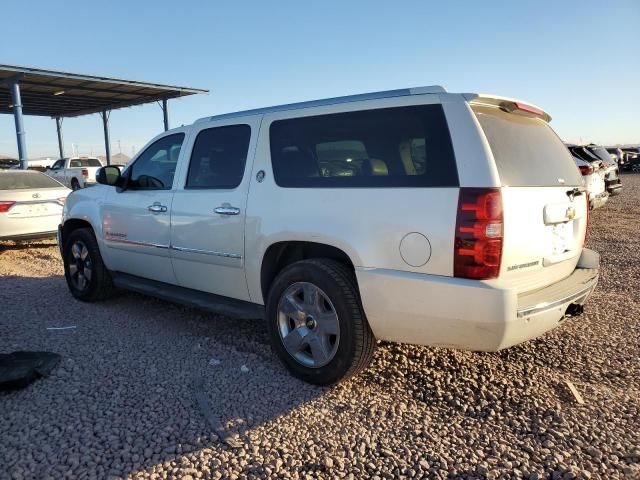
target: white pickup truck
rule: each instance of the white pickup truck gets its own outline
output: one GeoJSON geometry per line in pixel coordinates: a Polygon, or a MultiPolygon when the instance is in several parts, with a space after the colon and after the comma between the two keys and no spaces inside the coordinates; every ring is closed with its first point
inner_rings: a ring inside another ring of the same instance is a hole
{"type": "Polygon", "coordinates": [[[96,173],[99,168],[103,166],[100,160],[94,157],[72,157],[57,160],[51,167],[46,169],[45,173],[55,179],[74,190],[75,190],[96,184],[96,173]]]}

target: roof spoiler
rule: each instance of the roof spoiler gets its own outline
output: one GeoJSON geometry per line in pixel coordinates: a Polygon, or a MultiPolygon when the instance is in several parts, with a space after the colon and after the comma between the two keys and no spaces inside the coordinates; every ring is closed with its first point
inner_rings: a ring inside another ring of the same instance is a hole
{"type": "Polygon", "coordinates": [[[469,103],[479,105],[485,105],[497,107],[507,112],[531,117],[540,118],[549,123],[551,120],[551,116],[546,112],[540,108],[532,104],[516,99],[488,94],[481,94],[467,93],[462,95],[469,103]]]}

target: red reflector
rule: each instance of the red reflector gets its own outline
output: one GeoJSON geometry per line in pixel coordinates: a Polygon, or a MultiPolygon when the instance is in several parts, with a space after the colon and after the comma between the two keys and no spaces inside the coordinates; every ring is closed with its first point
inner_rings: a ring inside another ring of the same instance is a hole
{"type": "Polygon", "coordinates": [[[517,110],[518,110],[529,113],[539,116],[544,116],[544,112],[541,110],[533,106],[518,102],[514,102],[515,108],[517,110]]]}
{"type": "Polygon", "coordinates": [[[57,202],[63,205],[64,205],[65,201],[66,201],[66,197],[61,197],[57,199],[57,202]]]}
{"type": "Polygon", "coordinates": [[[88,169],[84,168],[81,171],[82,176],[87,177],[88,177],[89,173],[88,174],[88,169]]]}
{"type": "Polygon", "coordinates": [[[4,213],[8,211],[16,202],[14,201],[0,201],[0,213],[4,213]]]}
{"type": "Polygon", "coordinates": [[[500,188],[460,188],[456,227],[454,251],[454,277],[477,279],[488,279],[498,277],[500,269],[503,243],[503,213],[500,188]]]}
{"type": "Polygon", "coordinates": [[[589,193],[585,192],[586,204],[586,220],[585,233],[583,242],[583,246],[586,245],[588,238],[588,232],[590,224],[590,206],[589,201],[588,194],[589,193]]]}
{"type": "Polygon", "coordinates": [[[580,165],[579,168],[582,175],[588,175],[593,173],[593,167],[590,165],[580,165]]]}

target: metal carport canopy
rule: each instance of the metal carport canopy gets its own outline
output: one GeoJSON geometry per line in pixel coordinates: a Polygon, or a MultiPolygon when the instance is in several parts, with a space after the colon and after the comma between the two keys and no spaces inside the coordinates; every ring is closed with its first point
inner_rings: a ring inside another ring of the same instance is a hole
{"type": "Polygon", "coordinates": [[[168,119],[167,100],[189,95],[209,92],[204,89],[168,85],[89,75],[39,69],[35,68],[0,64],[0,113],[13,114],[16,121],[16,131],[18,139],[18,149],[22,166],[26,169],[26,149],[22,115],[31,115],[48,116],[56,119],[58,127],[60,155],[63,156],[60,126],[62,118],[98,113],[102,116],[105,135],[105,145],[108,163],[110,159],[108,132],[108,115],[111,110],[160,101],[163,107],[165,130],[169,128],[168,119]]]}

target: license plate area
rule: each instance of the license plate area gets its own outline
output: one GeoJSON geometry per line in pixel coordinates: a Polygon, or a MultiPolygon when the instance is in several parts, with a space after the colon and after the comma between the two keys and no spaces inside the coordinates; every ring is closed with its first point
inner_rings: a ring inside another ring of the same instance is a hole
{"type": "Polygon", "coordinates": [[[574,250],[575,248],[575,243],[573,222],[568,222],[564,223],[560,223],[548,226],[550,230],[551,242],[551,257],[563,255],[574,250]]]}

